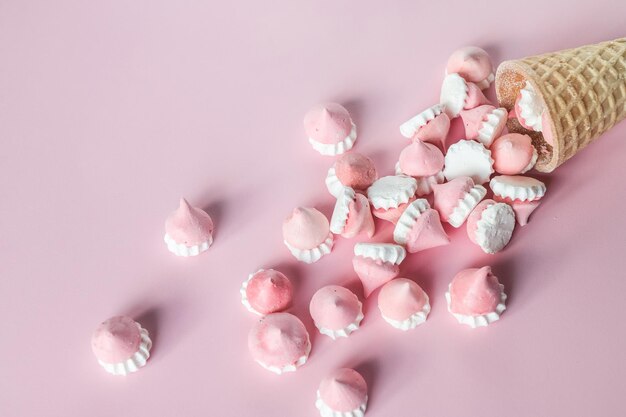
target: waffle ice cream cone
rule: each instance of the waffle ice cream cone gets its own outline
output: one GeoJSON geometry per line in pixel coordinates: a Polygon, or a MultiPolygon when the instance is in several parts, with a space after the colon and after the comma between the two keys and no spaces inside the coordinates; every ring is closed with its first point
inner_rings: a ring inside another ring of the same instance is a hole
{"type": "Polygon", "coordinates": [[[611,41],[515,60],[505,61],[498,67],[496,77],[496,91],[499,103],[509,111],[514,108],[518,94],[528,81],[534,90],[540,96],[546,110],[543,133],[525,129],[514,117],[507,122],[509,131],[530,135],[539,155],[535,168],[542,172],[550,172],[569,159],[594,140],[626,117],[626,37],[611,41]],[[545,140],[544,135],[551,135],[551,140],[545,140]]]}

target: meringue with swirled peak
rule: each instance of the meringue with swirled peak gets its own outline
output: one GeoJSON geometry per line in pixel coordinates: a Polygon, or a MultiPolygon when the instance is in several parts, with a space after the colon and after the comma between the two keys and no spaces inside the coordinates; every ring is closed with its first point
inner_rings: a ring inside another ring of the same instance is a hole
{"type": "Polygon", "coordinates": [[[184,198],[180,198],[179,208],[168,217],[165,223],[165,231],[164,240],[167,246],[168,250],[178,256],[186,257],[191,256],[195,256],[207,250],[213,242],[212,236],[214,228],[213,222],[209,214],[199,208],[192,207],[184,198]]]}
{"type": "Polygon", "coordinates": [[[507,297],[504,291],[504,287],[493,274],[489,265],[478,269],[467,269],[458,273],[449,285],[446,297],[449,312],[456,318],[459,323],[468,325],[473,328],[486,326],[498,320],[506,308],[505,302],[507,297]]]}
{"type": "Polygon", "coordinates": [[[446,114],[452,119],[458,116],[462,110],[466,110],[474,108],[484,104],[490,104],[488,99],[484,95],[481,90],[477,85],[462,78],[459,74],[452,73],[445,76],[442,84],[440,98],[440,103],[444,106],[446,114]]]}
{"type": "Polygon", "coordinates": [[[368,198],[373,208],[373,214],[374,216],[391,222],[395,224],[408,203],[415,199],[415,193],[417,189],[417,182],[414,178],[403,175],[398,175],[394,176],[386,176],[379,179],[370,186],[367,191],[368,198]]]}
{"type": "Polygon", "coordinates": [[[412,253],[448,244],[450,241],[442,226],[439,214],[436,210],[430,208],[429,203],[424,199],[417,199],[409,204],[399,219],[396,225],[393,233],[394,241],[401,245],[405,245],[407,252],[412,253]]]}
{"type": "Polygon", "coordinates": [[[332,233],[339,234],[345,238],[352,238],[363,233],[369,238],[373,237],[375,230],[375,226],[368,199],[364,195],[355,192],[352,188],[344,187],[342,191],[338,196],[330,222],[330,229],[332,233]]]}
{"type": "Polygon", "coordinates": [[[91,339],[92,350],[100,365],[108,372],[114,375],[126,375],[137,371],[146,364],[150,354],[152,343],[147,330],[128,316],[115,316],[101,323],[94,332],[91,339]]]}
{"type": "Polygon", "coordinates": [[[445,179],[442,170],[444,166],[444,154],[434,145],[417,140],[401,151],[398,163],[396,167],[396,173],[403,174],[415,178],[417,183],[416,196],[422,196],[432,193],[432,185],[443,183],[445,179]]]}
{"type": "Polygon", "coordinates": [[[365,191],[378,177],[377,171],[374,164],[371,159],[361,154],[352,152],[341,155],[329,170],[325,182],[330,193],[335,197],[339,195],[344,187],[350,187],[357,191],[365,191]]]}
{"type": "Polygon", "coordinates": [[[264,368],[277,374],[295,371],[307,361],[311,348],[309,335],[303,323],[294,315],[282,312],[269,314],[259,320],[250,331],[248,337],[248,348],[254,360],[264,368]]]}
{"type": "Polygon", "coordinates": [[[491,154],[494,161],[494,168],[496,172],[506,175],[515,175],[522,174],[533,168],[538,158],[538,154],[536,149],[532,144],[531,136],[517,133],[511,133],[502,136],[495,140],[491,148],[491,154]]]}
{"type": "Polygon", "coordinates": [[[490,57],[486,51],[481,48],[474,46],[467,46],[454,51],[449,58],[446,67],[446,74],[457,73],[466,80],[470,82],[476,83],[478,87],[484,90],[488,88],[495,79],[494,67],[490,57]]]}
{"type": "Polygon", "coordinates": [[[294,257],[300,261],[307,263],[314,263],[331,252],[333,246],[334,238],[330,230],[329,220],[320,212],[314,208],[309,208],[299,207],[294,209],[290,216],[284,220],[282,227],[284,242],[294,257]]]}
{"type": "Polygon", "coordinates": [[[458,177],[449,182],[434,186],[434,207],[439,213],[442,220],[457,228],[463,224],[471,212],[486,195],[486,189],[482,186],[477,184],[469,177],[458,177]]]}
{"type": "Polygon", "coordinates": [[[353,332],[358,329],[363,318],[362,305],[355,294],[346,288],[335,285],[329,285],[318,290],[312,297],[309,307],[311,316],[320,333],[328,336],[334,339],[341,337],[347,337],[353,332]]]}
{"type": "Polygon", "coordinates": [[[515,213],[510,205],[503,203],[499,203],[491,199],[487,199],[480,202],[472,212],[467,220],[467,230],[468,236],[472,242],[480,246],[485,253],[492,254],[500,251],[510,242],[515,225],[515,213]]]}
{"type": "Polygon", "coordinates": [[[466,138],[472,140],[476,140],[481,143],[488,149],[495,139],[501,135],[506,125],[508,114],[505,108],[497,108],[491,105],[482,105],[473,109],[461,111],[460,115],[465,127],[466,138]]]}
{"type": "Polygon", "coordinates": [[[242,304],[251,312],[261,316],[272,313],[286,310],[291,305],[293,297],[293,288],[289,279],[282,273],[273,269],[265,270],[261,269],[256,272],[249,275],[248,279],[243,283],[240,291],[242,304]]]}
{"type": "Polygon", "coordinates": [[[514,107],[518,122],[525,128],[533,131],[540,132],[543,130],[543,117],[545,110],[544,104],[540,96],[535,91],[529,81],[526,81],[525,86],[520,90],[514,107]]]}
{"type": "Polygon", "coordinates": [[[360,279],[362,283],[365,297],[367,297],[379,287],[399,275],[399,266],[406,257],[406,250],[401,246],[393,244],[375,243],[357,243],[354,248],[353,268],[360,279]]]}
{"type": "Polygon", "coordinates": [[[395,328],[405,331],[412,329],[425,322],[431,309],[428,296],[418,284],[411,280],[404,278],[396,278],[385,284],[380,290],[378,298],[378,306],[382,316],[385,321],[395,328]]]}
{"type": "Polygon", "coordinates": [[[313,148],[322,155],[331,156],[342,154],[346,152],[352,148],[356,140],[357,136],[356,126],[353,122],[348,111],[344,107],[337,103],[328,103],[316,107],[311,110],[305,115],[304,122],[305,131],[313,148]]]}
{"type": "Polygon", "coordinates": [[[493,166],[493,160],[491,157],[491,152],[481,143],[471,140],[462,140],[450,146],[445,156],[445,166],[443,173],[448,181],[460,177],[471,177],[475,183],[480,184],[487,183],[491,175],[494,171],[493,166]]]}
{"type": "Polygon", "coordinates": [[[332,372],[331,374],[322,380],[317,392],[317,398],[315,404],[320,413],[321,417],[363,417],[367,407],[368,397],[367,392],[368,388],[365,380],[357,371],[347,368],[343,368],[332,372]]]}

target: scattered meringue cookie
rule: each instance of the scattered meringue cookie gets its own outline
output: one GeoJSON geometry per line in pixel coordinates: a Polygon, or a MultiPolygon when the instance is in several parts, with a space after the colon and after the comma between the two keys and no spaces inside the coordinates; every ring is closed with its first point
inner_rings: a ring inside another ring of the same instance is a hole
{"type": "Polygon", "coordinates": [[[305,131],[313,148],[322,155],[331,156],[342,154],[346,152],[352,148],[356,140],[357,134],[356,127],[351,118],[348,111],[342,106],[336,103],[328,103],[314,108],[305,115],[304,122],[305,131]]]}
{"type": "Polygon", "coordinates": [[[402,172],[409,176],[418,177],[425,177],[434,175],[438,173],[443,169],[444,163],[444,155],[436,146],[417,140],[406,147],[400,152],[399,162],[402,172]]]}
{"type": "Polygon", "coordinates": [[[320,413],[321,417],[363,417],[366,411],[368,398],[367,391],[367,385],[364,378],[355,370],[347,368],[343,368],[335,371],[321,381],[320,385],[317,392],[317,399],[315,404],[320,413]]]}
{"type": "Polygon", "coordinates": [[[495,140],[491,148],[491,151],[494,162],[494,168],[496,172],[507,175],[513,175],[522,174],[533,168],[537,160],[538,156],[537,151],[533,145],[530,136],[517,133],[511,133],[502,136],[495,140]]]}
{"type": "Polygon", "coordinates": [[[306,363],[311,349],[311,345],[308,332],[302,322],[294,315],[287,313],[273,313],[267,315],[259,320],[250,331],[248,337],[248,348],[254,360],[264,368],[277,374],[293,372],[306,363]]]}
{"type": "Polygon", "coordinates": [[[534,178],[523,176],[514,176],[503,175],[493,177],[490,182],[490,186],[495,196],[505,199],[524,201],[528,201],[539,200],[545,195],[546,187],[544,183],[534,178]]]}
{"type": "Polygon", "coordinates": [[[539,205],[540,204],[540,200],[527,201],[513,200],[507,198],[503,198],[498,196],[494,196],[494,201],[505,203],[511,206],[515,213],[515,217],[517,222],[520,226],[526,225],[530,216],[539,205]]]}
{"type": "Polygon", "coordinates": [[[415,193],[417,189],[417,181],[412,177],[400,175],[394,176],[386,176],[379,179],[372,184],[367,190],[368,198],[373,208],[373,216],[395,223],[398,219],[408,203],[415,199],[415,193]]]}
{"type": "Polygon", "coordinates": [[[125,316],[115,316],[101,323],[92,334],[91,343],[92,350],[100,365],[108,372],[114,375],[124,375],[138,371],[141,367],[145,366],[150,355],[152,342],[146,329],[129,317],[125,316]]]}
{"type": "Polygon", "coordinates": [[[425,322],[431,309],[428,296],[418,284],[411,280],[404,278],[397,278],[388,282],[382,287],[378,297],[378,306],[382,316],[385,321],[395,328],[405,331],[412,329],[425,322]]]}
{"type": "Polygon", "coordinates": [[[403,136],[410,139],[417,139],[443,147],[446,138],[450,128],[450,119],[444,110],[444,106],[439,104],[430,107],[407,121],[400,126],[400,131],[403,136]]]}
{"type": "Polygon", "coordinates": [[[467,82],[458,74],[454,73],[446,75],[441,88],[440,103],[445,106],[445,111],[449,118],[454,118],[458,116],[463,109],[468,110],[484,104],[490,104],[488,100],[484,95],[479,87],[475,83],[467,82]]]}
{"type": "Polygon", "coordinates": [[[191,206],[184,198],[180,198],[179,208],[168,217],[165,223],[165,231],[164,240],[167,246],[168,250],[176,255],[185,257],[198,255],[208,249],[214,241],[212,236],[214,228],[213,222],[210,216],[204,210],[191,206]]]}
{"type": "Polygon", "coordinates": [[[330,229],[332,233],[340,234],[345,238],[352,238],[364,232],[369,239],[375,234],[375,226],[371,211],[369,202],[366,196],[356,192],[351,188],[345,186],[340,195],[338,195],[330,223],[330,229]]]}
{"type": "Polygon", "coordinates": [[[515,213],[517,222],[522,226],[526,225],[531,214],[539,206],[541,198],[546,194],[546,187],[544,183],[531,177],[519,176],[509,176],[504,175],[495,177],[490,181],[490,186],[494,194],[495,201],[509,204],[513,209],[515,213]]]}
{"type": "Polygon", "coordinates": [[[406,249],[409,253],[415,253],[419,251],[448,244],[450,241],[442,226],[439,214],[436,210],[431,209],[426,199],[417,199],[408,205],[396,224],[393,235],[395,242],[401,245],[405,245],[406,249]]]}
{"type": "Polygon", "coordinates": [[[479,246],[486,253],[492,254],[500,251],[509,243],[515,226],[515,214],[512,208],[508,204],[502,203],[498,203],[493,200],[487,199],[479,203],[467,219],[467,232],[471,241],[479,246]]]}
{"type": "Polygon", "coordinates": [[[447,61],[446,74],[457,73],[467,81],[476,83],[479,88],[484,89],[488,88],[495,78],[494,69],[491,59],[486,51],[476,46],[467,46],[454,51],[447,61]]]}
{"type": "Polygon", "coordinates": [[[330,285],[322,288],[315,293],[312,298],[309,306],[311,315],[314,321],[315,325],[321,333],[335,339],[342,337],[347,337],[353,332],[358,329],[364,316],[362,312],[362,304],[358,299],[356,295],[346,288],[335,285],[330,285]]]}
{"type": "Polygon", "coordinates": [[[506,125],[508,114],[505,108],[497,108],[491,105],[482,105],[473,109],[460,111],[460,117],[462,118],[465,128],[466,138],[472,140],[476,140],[481,143],[488,149],[495,139],[501,135],[506,125]]]}
{"type": "Polygon", "coordinates": [[[518,121],[524,128],[535,131],[540,132],[542,131],[543,123],[543,117],[545,109],[542,99],[535,91],[529,81],[526,81],[525,86],[520,91],[516,100],[515,107],[515,111],[518,121]]]}
{"type": "Polygon", "coordinates": [[[406,255],[405,249],[401,246],[393,244],[367,243],[357,243],[354,248],[353,266],[363,285],[365,298],[379,287],[399,275],[399,265],[404,259],[406,255]]]}
{"type": "Polygon", "coordinates": [[[313,263],[331,252],[334,239],[327,218],[320,212],[314,208],[297,207],[292,213],[283,223],[283,236],[285,244],[295,258],[306,263],[313,263]]]}
{"type": "Polygon", "coordinates": [[[403,149],[396,165],[396,175],[402,174],[414,177],[417,183],[416,195],[421,196],[432,193],[432,185],[443,183],[445,180],[442,170],[444,166],[444,157],[442,152],[436,146],[417,140],[410,145],[403,149]]]}
{"type": "Polygon", "coordinates": [[[441,216],[442,220],[457,228],[463,224],[471,212],[486,195],[486,190],[483,186],[475,184],[471,177],[460,177],[454,179],[450,182],[434,186],[434,206],[441,216]]]}
{"type": "Polygon", "coordinates": [[[445,167],[443,171],[445,178],[449,181],[456,178],[468,176],[472,178],[476,184],[480,184],[487,183],[491,175],[494,171],[493,166],[494,161],[491,157],[491,152],[481,143],[469,140],[462,140],[450,146],[445,156],[445,167]]]}
{"type": "Polygon", "coordinates": [[[361,154],[354,152],[343,154],[334,164],[329,170],[326,179],[326,185],[330,193],[335,197],[339,195],[344,187],[349,187],[359,191],[365,191],[378,177],[377,171],[371,159],[361,154]]]}
{"type": "Polygon", "coordinates": [[[473,328],[485,326],[495,321],[499,320],[500,316],[506,308],[505,303],[507,297],[504,291],[504,287],[493,274],[489,265],[478,269],[467,269],[460,272],[456,275],[450,284],[446,296],[449,311],[461,324],[465,324],[473,328]]]}
{"type": "Polygon", "coordinates": [[[281,272],[271,269],[266,270],[261,269],[256,272],[249,275],[248,279],[244,281],[240,290],[242,304],[251,312],[260,316],[285,310],[291,305],[293,297],[293,288],[289,279],[281,272]]]}

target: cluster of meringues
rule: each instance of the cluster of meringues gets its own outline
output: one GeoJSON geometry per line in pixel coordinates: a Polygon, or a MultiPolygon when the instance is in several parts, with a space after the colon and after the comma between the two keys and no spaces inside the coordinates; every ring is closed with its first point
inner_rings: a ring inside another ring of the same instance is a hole
{"type": "MultiPolygon", "coordinates": [[[[442,222],[457,228],[467,223],[468,237],[486,253],[496,253],[509,244],[516,222],[523,226],[546,192],[545,184],[535,179],[521,175],[533,168],[538,155],[527,135],[503,134],[507,118],[517,117],[531,128],[540,129],[542,111],[528,89],[522,91],[512,116],[503,109],[492,106],[482,92],[493,82],[493,65],[486,52],[475,46],[454,51],[448,62],[439,102],[400,125],[400,133],[412,141],[400,154],[394,175],[379,177],[373,162],[366,156],[350,151],[357,141],[357,128],[346,108],[336,103],[322,104],[306,114],[304,122],[305,132],[312,147],[323,155],[340,156],[328,171],[325,183],[336,202],[330,221],[316,208],[298,207],[283,221],[283,239],[290,253],[299,261],[312,263],[331,253],[336,234],[348,239],[363,235],[370,239],[375,233],[374,217],[394,223],[393,243],[357,243],[354,248],[353,268],[363,284],[365,298],[379,288],[378,305],[383,319],[396,329],[409,330],[426,321],[430,310],[429,297],[415,281],[399,277],[401,264],[407,255],[450,243],[442,222]],[[445,149],[451,120],[459,116],[464,122],[466,137],[445,149]],[[489,182],[494,199],[484,199],[488,191],[481,185],[489,182]]],[[[253,359],[265,368],[278,374],[295,370],[307,361],[311,348],[309,335],[304,325],[295,315],[285,312],[292,304],[294,290],[289,278],[279,271],[268,269],[252,273],[241,287],[241,301],[249,311],[261,317],[249,333],[248,345],[253,359]]],[[[505,309],[506,294],[489,267],[461,271],[454,277],[445,295],[450,313],[461,323],[474,327],[485,326],[497,320],[505,309]]],[[[92,348],[100,364],[112,374],[128,374],[146,365],[152,343],[146,329],[129,317],[117,316],[102,323],[92,336],[92,348]]],[[[319,332],[334,339],[348,336],[358,329],[363,318],[362,303],[354,293],[341,286],[331,285],[319,289],[310,300],[310,313],[319,332]]],[[[213,242],[213,222],[209,214],[181,199],[179,207],[166,221],[164,240],[169,250],[177,256],[196,256],[207,250],[213,242]]],[[[358,372],[346,368],[338,370],[322,381],[318,391],[316,405],[322,416],[363,416],[367,402],[367,384],[358,372]]]]}

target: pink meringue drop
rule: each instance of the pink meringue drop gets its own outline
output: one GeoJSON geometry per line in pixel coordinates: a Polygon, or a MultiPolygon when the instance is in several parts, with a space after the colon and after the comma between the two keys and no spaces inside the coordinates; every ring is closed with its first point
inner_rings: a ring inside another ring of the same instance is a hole
{"type": "Polygon", "coordinates": [[[406,205],[415,199],[415,193],[417,189],[417,182],[414,178],[403,175],[397,175],[383,177],[374,182],[367,190],[368,198],[373,208],[372,214],[376,217],[395,223],[400,216],[406,205]]]}
{"type": "Polygon", "coordinates": [[[413,253],[424,250],[448,244],[450,240],[443,228],[440,219],[439,213],[435,210],[431,209],[429,203],[424,199],[418,199],[409,205],[400,218],[395,226],[393,236],[396,243],[404,245],[409,253],[413,253]]]}
{"type": "Polygon", "coordinates": [[[386,209],[382,208],[374,209],[372,211],[373,216],[380,219],[387,221],[395,225],[402,214],[408,205],[416,199],[416,197],[412,196],[407,203],[402,203],[397,207],[386,209]]]}
{"type": "Polygon", "coordinates": [[[479,246],[486,253],[492,254],[500,251],[510,242],[515,225],[515,215],[513,209],[508,205],[503,203],[499,203],[491,199],[487,199],[480,202],[475,208],[469,216],[467,220],[467,230],[468,236],[472,242],[479,246]]]}
{"type": "Polygon", "coordinates": [[[450,129],[451,122],[449,116],[445,113],[441,113],[418,130],[415,135],[415,139],[430,143],[442,148],[445,146],[446,139],[450,129]]]}
{"type": "Polygon", "coordinates": [[[126,316],[115,316],[105,321],[98,326],[92,335],[91,342],[92,350],[101,366],[108,372],[115,375],[125,375],[128,373],[134,372],[146,364],[152,344],[147,331],[131,318],[126,316]]]}
{"type": "Polygon", "coordinates": [[[497,108],[491,105],[482,105],[472,109],[461,111],[460,115],[463,121],[465,128],[466,138],[472,140],[476,140],[480,142],[486,147],[490,147],[494,140],[500,136],[506,126],[507,118],[507,113],[505,108],[497,108]]]}
{"type": "Polygon", "coordinates": [[[442,220],[447,222],[456,227],[460,227],[474,208],[486,194],[485,188],[480,185],[475,185],[473,180],[469,177],[458,177],[446,183],[433,186],[434,196],[434,206],[441,216],[442,220]]]}
{"type": "Polygon", "coordinates": [[[486,51],[476,46],[467,46],[454,51],[448,60],[446,68],[446,73],[457,73],[467,81],[478,84],[481,89],[487,89],[495,78],[494,69],[491,59],[486,51]]]}
{"type": "Polygon", "coordinates": [[[443,148],[450,126],[450,119],[445,112],[445,105],[437,104],[424,110],[405,122],[400,127],[400,133],[405,137],[414,140],[420,140],[432,143],[443,148]]]}
{"type": "Polygon", "coordinates": [[[333,243],[333,236],[330,230],[329,220],[320,212],[314,208],[297,207],[292,213],[283,223],[283,234],[284,242],[296,259],[307,263],[311,263],[315,262],[331,251],[333,243]]]}
{"type": "Polygon", "coordinates": [[[260,319],[249,332],[248,339],[248,348],[254,360],[265,368],[275,373],[293,372],[307,361],[311,346],[308,332],[302,322],[294,315],[287,313],[272,313],[260,319]]]}
{"type": "Polygon", "coordinates": [[[240,291],[242,298],[242,302],[247,309],[252,312],[259,315],[264,315],[285,310],[291,305],[293,297],[293,288],[289,279],[281,272],[271,269],[265,270],[261,269],[250,276],[243,284],[240,291]]]}
{"type": "Polygon", "coordinates": [[[347,368],[343,368],[335,371],[321,381],[317,394],[316,407],[319,411],[322,417],[333,417],[337,416],[354,417],[363,417],[367,406],[368,397],[367,392],[367,385],[365,380],[357,371],[347,368]]]}
{"type": "Polygon", "coordinates": [[[515,213],[515,218],[517,222],[520,226],[525,226],[528,222],[530,216],[534,212],[541,202],[540,200],[523,201],[519,200],[512,200],[509,198],[501,197],[494,194],[494,201],[501,202],[510,205],[515,213]]]}
{"type": "Polygon", "coordinates": [[[361,280],[364,290],[365,297],[367,297],[379,287],[399,275],[399,266],[406,256],[406,252],[404,248],[398,245],[388,244],[374,244],[358,243],[354,249],[353,268],[361,280]]]}
{"type": "Polygon", "coordinates": [[[369,238],[373,237],[375,230],[375,224],[367,197],[361,194],[357,194],[355,199],[356,200],[350,203],[347,220],[343,231],[342,236],[346,238],[353,238],[361,234],[365,234],[369,238]]]}
{"type": "Polygon", "coordinates": [[[352,121],[348,111],[342,106],[336,103],[327,103],[314,108],[305,115],[304,122],[305,131],[313,148],[324,155],[336,155],[341,154],[351,149],[356,139],[356,127],[352,121]]]}
{"type": "Polygon", "coordinates": [[[497,173],[508,175],[515,175],[524,173],[533,168],[537,160],[538,155],[536,150],[532,143],[530,136],[516,133],[511,133],[502,136],[495,140],[491,148],[491,155],[494,161],[494,168],[497,173]]]}
{"type": "Polygon", "coordinates": [[[361,321],[363,319],[362,306],[356,295],[346,288],[335,285],[330,285],[322,288],[315,293],[312,298],[309,306],[311,315],[317,328],[319,329],[320,333],[327,335],[333,339],[340,337],[347,337],[354,331],[358,329],[361,321]]]}
{"type": "Polygon", "coordinates": [[[405,278],[396,278],[385,284],[380,290],[378,298],[378,306],[382,316],[388,323],[394,327],[405,331],[412,329],[425,322],[430,310],[429,298],[420,286],[413,281],[405,278]]]}
{"type": "Polygon", "coordinates": [[[195,256],[208,249],[211,245],[213,241],[212,235],[214,227],[211,217],[204,211],[198,208],[191,206],[184,198],[180,198],[179,208],[168,217],[165,223],[165,233],[164,240],[167,244],[168,250],[178,256],[195,256]]]}
{"type": "Polygon", "coordinates": [[[471,109],[484,104],[490,104],[490,102],[483,93],[479,87],[475,84],[470,82],[471,83],[467,83],[467,97],[464,104],[463,109],[471,109]]]}
{"type": "Polygon", "coordinates": [[[474,84],[463,79],[458,73],[449,74],[445,77],[441,88],[440,99],[440,103],[445,106],[445,112],[450,118],[454,118],[458,116],[462,110],[466,110],[474,108],[484,104],[489,104],[488,100],[484,95],[479,87],[474,84]]]}
{"type": "Polygon", "coordinates": [[[478,269],[467,269],[460,272],[453,279],[446,294],[449,310],[457,319],[460,323],[469,325],[473,327],[485,326],[498,319],[505,309],[506,296],[503,291],[503,287],[492,273],[489,265],[478,269]]]}
{"type": "Polygon", "coordinates": [[[345,186],[352,188],[356,190],[365,191],[378,177],[377,171],[371,159],[361,154],[355,152],[351,152],[341,156],[335,163],[335,169],[336,175],[340,182],[345,186]]]}
{"type": "Polygon", "coordinates": [[[444,154],[434,145],[417,140],[401,150],[399,161],[401,171],[406,175],[417,177],[423,177],[432,176],[440,172],[444,166],[444,154]]]}
{"type": "Polygon", "coordinates": [[[368,199],[364,195],[355,192],[352,188],[344,187],[342,191],[338,196],[330,223],[330,229],[332,233],[340,234],[346,238],[353,238],[363,233],[370,238],[374,235],[375,230],[375,226],[368,199]]]}
{"type": "Polygon", "coordinates": [[[115,316],[103,322],[97,327],[92,336],[91,343],[93,352],[98,359],[108,363],[118,363],[130,358],[138,349],[141,341],[140,328],[135,321],[129,317],[123,316],[115,316]]]}

